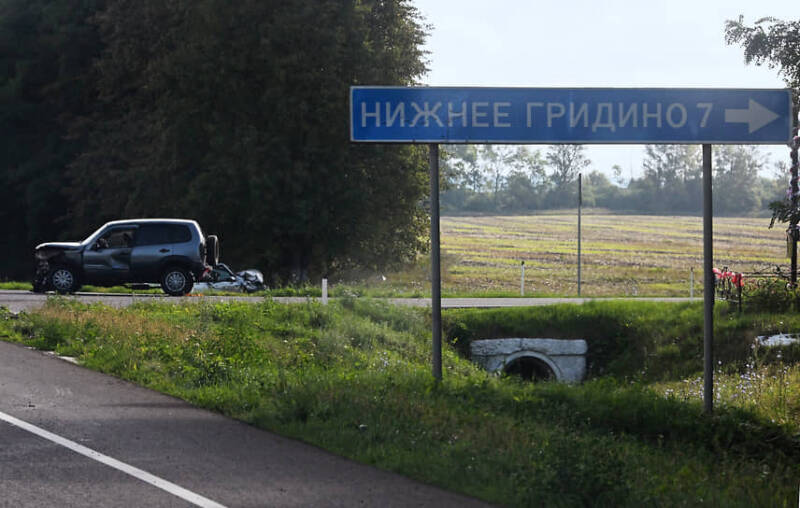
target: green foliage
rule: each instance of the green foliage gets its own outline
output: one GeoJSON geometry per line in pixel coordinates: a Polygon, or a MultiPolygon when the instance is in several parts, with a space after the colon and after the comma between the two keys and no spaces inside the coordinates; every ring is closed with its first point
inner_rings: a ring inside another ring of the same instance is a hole
{"type": "Polygon", "coordinates": [[[74,201],[76,225],[84,227],[102,217],[150,215],[191,216],[222,238],[227,260],[234,265],[255,265],[283,280],[307,278],[310,270],[319,275],[352,265],[382,266],[411,257],[421,248],[425,214],[417,205],[425,189],[426,168],[420,150],[408,147],[361,147],[348,144],[348,86],[362,84],[409,85],[425,71],[421,47],[426,34],[416,10],[404,0],[338,2],[327,0],[300,3],[206,0],[186,8],[161,0],[142,2],[114,1],[97,20],[106,46],[97,64],[103,78],[97,83],[101,102],[89,149],[70,169],[80,196],[99,185],[101,193],[122,197],[98,204],[79,198],[74,201]]]}
{"type": "MultiPolygon", "coordinates": [[[[40,242],[69,239],[63,222],[67,212],[67,201],[63,191],[69,182],[64,169],[85,146],[80,132],[82,119],[88,112],[93,101],[90,66],[99,51],[99,34],[87,19],[105,5],[105,0],[70,0],[55,2],[44,0],[1,0],[0,5],[0,200],[3,204],[0,213],[0,271],[5,277],[26,278],[31,276],[31,251],[40,242]]],[[[96,203],[94,194],[85,197],[96,203]]]]}
{"type": "Polygon", "coordinates": [[[758,281],[758,284],[748,285],[745,289],[743,298],[743,302],[748,310],[758,312],[785,312],[800,309],[800,289],[787,287],[787,280],[780,278],[767,278],[758,281]]]}
{"type": "MultiPolygon", "coordinates": [[[[745,62],[760,65],[765,63],[771,68],[777,68],[788,85],[796,90],[800,90],[800,48],[797,43],[800,32],[800,21],[783,21],[773,17],[765,17],[758,20],[751,26],[745,25],[744,18],[741,14],[737,20],[727,20],[725,27],[725,38],[727,44],[740,44],[744,50],[745,62]]],[[[794,100],[798,100],[797,93],[794,100]]]]}
{"type": "MultiPolygon", "coordinates": [[[[577,206],[577,173],[583,171],[583,205],[619,211],[658,214],[701,214],[702,196],[701,154],[698,146],[684,145],[646,145],[641,178],[630,178],[624,188],[623,169],[617,165],[613,168],[618,185],[612,184],[606,175],[596,170],[588,171],[589,165],[584,155],[575,146],[549,149],[544,159],[539,151],[515,151],[502,147],[490,150],[463,145],[459,148],[448,149],[444,166],[447,182],[442,197],[442,210],[453,213],[526,213],[539,210],[572,208],[577,206]]],[[[763,153],[753,146],[720,146],[715,149],[714,174],[714,210],[718,215],[741,216],[757,214],[766,210],[769,204],[783,194],[782,184],[776,179],[761,178],[757,174],[767,165],[763,153]]]]}
{"type": "Polygon", "coordinates": [[[109,218],[173,216],[196,218],[208,232],[220,234],[226,261],[235,266],[256,266],[277,280],[307,279],[309,275],[332,274],[350,266],[385,267],[412,258],[425,247],[426,211],[420,205],[428,185],[424,149],[410,147],[356,146],[349,143],[347,96],[351,84],[410,85],[426,71],[423,47],[428,28],[409,0],[317,0],[306,2],[203,0],[184,5],[164,0],[40,1],[3,0],[0,4],[0,41],[4,73],[0,77],[3,134],[0,190],[8,216],[3,218],[1,273],[19,278],[29,275],[31,247],[43,241],[81,238],[109,218]]]}
{"type": "MultiPolygon", "coordinates": [[[[575,386],[527,383],[482,372],[448,348],[444,350],[445,378],[438,384],[429,376],[429,324],[425,312],[354,299],[343,305],[279,305],[266,301],[260,304],[137,305],[123,310],[77,304],[54,297],[43,310],[16,318],[0,311],[0,336],[72,354],[87,365],[184,398],[192,402],[311,443],[340,454],[506,506],[660,505],[771,506],[788,504],[796,497],[796,465],[800,455],[796,421],[777,426],[754,414],[725,406],[708,418],[699,403],[661,395],[641,385],[606,378],[575,386]]],[[[654,306],[588,306],[587,312],[577,312],[573,331],[587,328],[592,318],[612,334],[615,319],[630,314],[630,327],[648,335],[645,314],[654,312],[653,322],[675,312],[685,321],[697,312],[690,306],[668,306],[661,312],[654,306]]],[[[558,307],[545,314],[566,325],[569,308],[558,307]]],[[[495,312],[496,330],[516,315],[495,312]]],[[[473,320],[489,327],[490,315],[479,311],[473,320]]],[[[465,327],[470,316],[452,312],[465,327]]]]}
{"type": "MultiPolygon", "coordinates": [[[[800,46],[797,42],[800,38],[800,21],[785,21],[772,17],[765,17],[758,20],[751,26],[745,24],[744,17],[740,15],[737,20],[727,20],[725,28],[725,37],[727,44],[738,44],[744,48],[745,63],[766,64],[771,68],[777,69],[787,85],[794,91],[793,96],[795,116],[800,108],[800,46]]],[[[796,226],[800,220],[800,211],[790,193],[788,197],[772,201],[769,205],[772,215],[770,227],[777,221],[787,223],[796,226]]],[[[793,161],[795,173],[797,169],[797,151],[798,147],[797,128],[797,115],[794,119],[793,161]]]]}

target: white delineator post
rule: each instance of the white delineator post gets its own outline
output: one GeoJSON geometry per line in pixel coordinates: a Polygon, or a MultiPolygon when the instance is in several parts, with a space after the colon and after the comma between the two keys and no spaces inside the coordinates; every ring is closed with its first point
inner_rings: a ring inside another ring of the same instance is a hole
{"type": "Polygon", "coordinates": [[[521,276],[520,291],[520,295],[523,296],[525,295],[525,264],[524,260],[522,261],[521,262],[521,276]]]}
{"type": "Polygon", "coordinates": [[[327,305],[328,303],[328,282],[327,278],[323,278],[322,281],[322,305],[327,305]]]}
{"type": "Polygon", "coordinates": [[[692,266],[690,269],[690,300],[693,301],[694,299],[694,271],[692,266]]]}

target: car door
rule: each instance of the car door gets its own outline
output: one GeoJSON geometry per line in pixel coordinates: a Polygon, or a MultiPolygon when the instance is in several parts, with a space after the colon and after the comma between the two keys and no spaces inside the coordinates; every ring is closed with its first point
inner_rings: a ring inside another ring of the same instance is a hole
{"type": "Polygon", "coordinates": [[[137,231],[136,226],[117,226],[111,228],[102,234],[94,244],[85,251],[83,263],[86,282],[101,284],[112,284],[130,281],[131,257],[133,244],[137,231]]]}
{"type": "Polygon", "coordinates": [[[159,223],[145,223],[140,225],[131,259],[131,270],[134,279],[139,282],[158,282],[160,277],[159,271],[163,260],[172,255],[172,247],[169,236],[168,225],[159,223]]]}

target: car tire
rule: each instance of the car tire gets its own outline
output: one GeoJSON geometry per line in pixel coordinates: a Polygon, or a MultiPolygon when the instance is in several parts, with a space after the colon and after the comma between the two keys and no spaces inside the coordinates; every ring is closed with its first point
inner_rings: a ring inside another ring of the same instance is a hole
{"type": "Polygon", "coordinates": [[[62,265],[58,265],[51,270],[47,278],[48,286],[60,294],[66,294],[76,292],[80,285],[76,271],[70,267],[62,265]]]}
{"type": "Polygon", "coordinates": [[[210,235],[206,237],[206,264],[207,264],[213,267],[219,264],[220,254],[219,238],[215,235],[210,235]]]}
{"type": "Polygon", "coordinates": [[[163,271],[160,279],[162,290],[167,294],[171,296],[183,296],[189,293],[193,286],[193,280],[189,271],[182,267],[178,266],[171,266],[163,271]]]}

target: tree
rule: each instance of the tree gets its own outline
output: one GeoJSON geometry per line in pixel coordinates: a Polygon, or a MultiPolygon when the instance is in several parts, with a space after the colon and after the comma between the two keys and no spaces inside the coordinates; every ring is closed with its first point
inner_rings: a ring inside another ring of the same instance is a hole
{"type": "MultiPolygon", "coordinates": [[[[784,21],[771,17],[760,18],[751,26],[744,24],[744,17],[740,16],[737,21],[727,20],[725,28],[725,36],[727,44],[738,44],[743,47],[746,63],[767,64],[770,68],[777,69],[787,85],[794,90],[795,111],[800,110],[800,61],[800,21],[784,21]]],[[[790,192],[787,197],[780,201],[775,201],[770,204],[773,213],[770,228],[775,221],[788,222],[796,240],[796,227],[800,219],[800,210],[797,205],[797,197],[790,192]]],[[[793,159],[792,178],[797,178],[797,151],[799,143],[796,136],[793,143],[793,159]]],[[[795,117],[795,129],[797,126],[797,118],[795,117]]],[[[792,266],[793,276],[795,267],[792,266]]],[[[797,136],[797,129],[793,135],[797,136]]]]}
{"type": "Polygon", "coordinates": [[[285,279],[305,279],[310,273],[325,274],[355,266],[378,268],[414,257],[425,246],[426,212],[420,204],[427,188],[427,152],[420,147],[350,145],[348,138],[348,89],[356,84],[411,85],[426,71],[422,46],[427,32],[417,10],[406,0],[312,0],[307,2],[199,0],[185,4],[162,0],[114,0],[95,18],[105,47],[97,63],[98,106],[94,112],[89,148],[71,165],[73,220],[78,230],[116,216],[195,216],[208,231],[220,234],[225,260],[236,265],[256,265],[285,279]]]}
{"type": "Polygon", "coordinates": [[[482,186],[483,177],[478,164],[478,151],[476,145],[445,145],[442,152],[446,155],[441,169],[443,177],[447,180],[447,184],[442,191],[455,189],[456,188],[465,189],[470,189],[474,192],[479,191],[482,186]]]}
{"type": "Polygon", "coordinates": [[[696,145],[646,145],[643,163],[643,179],[639,187],[641,191],[647,193],[647,201],[650,212],[698,211],[700,205],[696,193],[699,189],[702,170],[700,152],[696,145]]]}
{"type": "Polygon", "coordinates": [[[94,98],[91,92],[90,64],[99,52],[99,35],[88,19],[101,9],[105,2],[101,0],[66,0],[62,2],[43,0],[0,0],[0,199],[3,203],[0,213],[0,273],[4,277],[19,279],[31,276],[33,246],[41,242],[66,238],[65,222],[68,206],[63,190],[68,184],[64,168],[84,146],[84,140],[80,133],[70,132],[69,126],[87,114],[94,98]]]}
{"type": "Polygon", "coordinates": [[[585,148],[581,145],[554,145],[549,147],[545,157],[547,164],[551,171],[548,176],[550,187],[546,200],[547,206],[557,208],[577,206],[577,187],[576,180],[579,173],[589,166],[592,162],[584,155],[585,148]]]}
{"type": "MultiPolygon", "coordinates": [[[[765,17],[758,20],[751,26],[745,25],[743,16],[739,16],[738,21],[728,20],[725,26],[725,38],[727,45],[738,44],[744,48],[745,63],[758,65],[767,64],[769,68],[777,69],[787,85],[797,92],[800,88],[800,27],[800,21],[784,21],[771,17],[765,17]]],[[[794,97],[796,101],[800,100],[800,96],[795,92],[794,97]]]]}
{"type": "Polygon", "coordinates": [[[585,155],[585,147],[582,145],[554,145],[549,147],[546,156],[546,161],[547,165],[551,170],[549,177],[552,184],[556,189],[560,189],[575,180],[580,172],[592,163],[585,155]]]}
{"type": "Polygon", "coordinates": [[[761,204],[759,196],[759,182],[758,173],[766,164],[765,156],[754,146],[721,145],[715,148],[714,173],[714,183],[715,187],[714,200],[714,209],[722,214],[739,215],[746,214],[758,210],[761,204]]]}

